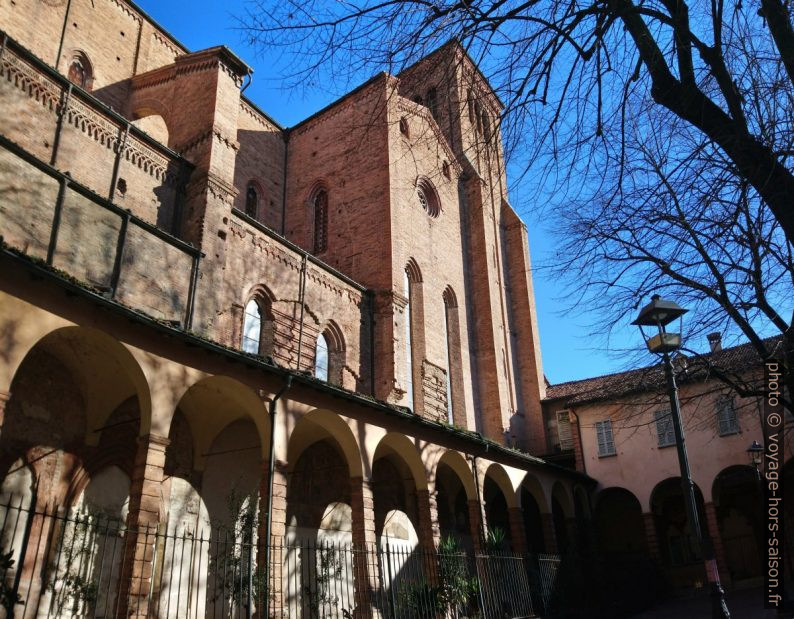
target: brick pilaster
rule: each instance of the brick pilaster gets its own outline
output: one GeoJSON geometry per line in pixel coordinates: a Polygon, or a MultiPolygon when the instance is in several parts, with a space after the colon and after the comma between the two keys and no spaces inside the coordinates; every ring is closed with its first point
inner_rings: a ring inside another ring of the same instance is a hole
{"type": "Polygon", "coordinates": [[[524,527],[523,510],[519,507],[511,507],[508,511],[512,551],[519,554],[523,554],[527,553],[527,545],[524,527]]]}
{"type": "Polygon", "coordinates": [[[542,513],[541,518],[545,548],[547,553],[551,554],[555,554],[558,552],[558,548],[553,517],[551,513],[542,513]]]}
{"type": "Polygon", "coordinates": [[[711,539],[714,552],[714,558],[716,559],[719,572],[720,579],[723,584],[730,584],[730,574],[725,556],[724,547],[717,517],[716,508],[713,502],[705,503],[705,519],[706,531],[711,539]]]}
{"type": "Polygon", "coordinates": [[[153,573],[154,548],[159,524],[164,520],[161,511],[161,489],[165,459],[165,450],[169,443],[167,438],[150,434],[139,438],[131,483],[128,519],[127,517],[128,530],[126,537],[120,584],[120,616],[133,617],[148,617],[148,594],[150,590],[153,573]]]}
{"type": "MultiPolygon", "coordinates": [[[[283,599],[284,589],[283,577],[284,555],[286,543],[286,525],[287,491],[288,480],[286,463],[277,460],[274,467],[273,486],[272,519],[269,543],[271,544],[269,585],[268,589],[269,599],[269,607],[274,610],[269,614],[273,617],[279,617],[284,607],[283,599]]],[[[270,475],[269,460],[264,460],[259,490],[260,503],[259,528],[258,539],[263,541],[258,544],[257,557],[258,564],[265,568],[265,549],[267,505],[270,475]]]]}
{"type": "Polygon", "coordinates": [[[366,619],[372,616],[371,603],[373,591],[377,590],[379,585],[378,581],[377,566],[370,563],[369,558],[376,556],[377,546],[373,493],[370,481],[360,477],[352,477],[351,481],[352,535],[354,549],[353,558],[354,591],[356,605],[353,616],[357,619],[366,619]]]}
{"type": "Polygon", "coordinates": [[[419,515],[419,540],[421,545],[427,549],[431,549],[437,547],[441,536],[438,521],[438,512],[436,498],[435,494],[431,494],[428,489],[417,490],[417,504],[419,515]]]}
{"type": "Polygon", "coordinates": [[[470,529],[475,553],[481,553],[482,551],[483,520],[482,513],[479,502],[475,499],[469,499],[468,505],[470,529]]]}

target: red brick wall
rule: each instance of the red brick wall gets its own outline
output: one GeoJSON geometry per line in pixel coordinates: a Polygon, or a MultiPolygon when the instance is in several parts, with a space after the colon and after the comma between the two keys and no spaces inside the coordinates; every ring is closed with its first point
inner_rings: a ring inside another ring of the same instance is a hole
{"type": "Polygon", "coordinates": [[[240,112],[238,118],[237,138],[239,149],[235,162],[234,185],[239,192],[234,203],[235,208],[245,212],[247,186],[250,181],[254,182],[259,194],[259,201],[256,218],[276,232],[282,233],[282,213],[284,194],[285,141],[283,131],[276,126],[251,106],[243,101],[240,105],[240,112]]]}

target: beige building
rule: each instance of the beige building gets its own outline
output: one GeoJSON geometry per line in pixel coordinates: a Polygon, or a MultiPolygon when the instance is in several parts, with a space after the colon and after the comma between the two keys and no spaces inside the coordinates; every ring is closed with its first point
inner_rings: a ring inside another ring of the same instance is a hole
{"type": "MultiPolygon", "coordinates": [[[[640,556],[651,559],[672,589],[697,589],[705,586],[706,579],[698,541],[691,535],[683,502],[679,465],[663,368],[657,366],[550,386],[543,404],[549,435],[549,459],[569,464],[599,481],[593,496],[593,531],[600,554],[616,559],[640,556]]],[[[718,338],[713,338],[711,352],[699,357],[678,356],[675,365],[686,443],[701,523],[713,542],[721,579],[728,588],[761,586],[763,574],[762,531],[764,526],[760,483],[747,450],[753,441],[764,442],[761,426],[762,398],[738,396],[735,388],[718,379],[718,372],[734,378],[737,384],[752,390],[763,381],[763,364],[750,344],[722,349],[718,338]]],[[[791,441],[784,441],[779,459],[789,488],[794,486],[791,441]]],[[[792,571],[790,539],[787,568],[792,571]]],[[[791,522],[792,510],[787,507],[787,519],[791,522]]]]}

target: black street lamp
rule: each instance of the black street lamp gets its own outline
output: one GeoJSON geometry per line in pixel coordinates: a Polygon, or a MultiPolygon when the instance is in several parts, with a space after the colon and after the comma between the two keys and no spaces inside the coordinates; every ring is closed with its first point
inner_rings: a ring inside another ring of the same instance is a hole
{"type": "Polygon", "coordinates": [[[633,324],[639,326],[650,352],[662,355],[670,402],[672,423],[676,440],[677,452],[681,475],[683,494],[692,533],[700,543],[711,593],[713,619],[729,619],[730,615],[724,597],[724,591],[720,583],[718,570],[711,541],[702,531],[696,505],[694,486],[689,465],[684,436],[677,388],[670,353],[679,349],[681,345],[681,334],[665,331],[668,325],[688,311],[675,303],[661,299],[659,295],[653,295],[651,302],[642,309],[633,324]],[[657,331],[655,335],[647,336],[642,327],[654,327],[657,331]]]}
{"type": "Polygon", "coordinates": [[[755,469],[756,475],[759,480],[761,475],[760,468],[763,457],[763,446],[758,441],[754,440],[750,447],[746,450],[751,463],[755,469]]]}

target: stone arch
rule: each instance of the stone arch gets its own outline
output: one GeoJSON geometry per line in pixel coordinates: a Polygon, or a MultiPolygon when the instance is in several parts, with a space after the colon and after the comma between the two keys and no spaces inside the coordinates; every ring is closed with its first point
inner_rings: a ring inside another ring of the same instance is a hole
{"type": "Polygon", "coordinates": [[[389,432],[380,439],[373,454],[373,462],[379,458],[386,450],[392,451],[404,461],[411,473],[417,490],[425,490],[428,488],[427,477],[425,466],[415,445],[403,434],[395,432],[389,432]]]}
{"type": "MultiPolygon", "coordinates": [[[[546,496],[546,494],[540,481],[534,474],[528,472],[521,481],[520,488],[525,489],[529,496],[533,498],[541,512],[542,513],[550,513],[550,503],[546,496]]],[[[520,501],[520,505],[523,509],[523,501],[520,501]]],[[[521,495],[522,497],[527,495],[521,495]]]]}
{"type": "Polygon", "coordinates": [[[372,456],[372,481],[373,497],[377,535],[401,540],[405,543],[412,544],[416,539],[416,533],[420,528],[420,509],[418,491],[427,491],[427,476],[424,465],[416,448],[405,435],[393,432],[384,435],[377,444],[372,456]],[[410,521],[411,526],[405,526],[410,521]]]}
{"type": "Polygon", "coordinates": [[[168,123],[163,115],[153,110],[152,109],[138,109],[133,115],[132,125],[141,130],[162,144],[167,146],[169,142],[169,134],[168,123]]]}
{"type": "Polygon", "coordinates": [[[553,485],[551,494],[552,500],[557,500],[560,505],[566,518],[573,518],[575,514],[572,502],[570,495],[564,485],[557,480],[553,485]]]}
{"type": "MultiPolygon", "coordinates": [[[[725,468],[716,475],[712,485],[712,496],[717,526],[722,543],[725,564],[734,587],[738,582],[756,579],[761,575],[762,562],[760,550],[763,546],[764,540],[760,538],[760,532],[765,527],[762,519],[760,489],[755,469],[747,465],[733,465],[725,468]]],[[[715,531],[709,531],[713,536],[715,531]]]]}
{"type": "MultiPolygon", "coordinates": [[[[650,504],[656,530],[657,538],[663,561],[669,569],[669,574],[675,587],[690,586],[693,579],[705,579],[699,541],[691,530],[682,488],[680,477],[669,477],[656,484],[650,495],[650,504]]],[[[695,484],[695,498],[701,527],[705,530],[706,524],[705,511],[702,492],[695,484]]]]}
{"type": "Polygon", "coordinates": [[[171,122],[171,118],[168,108],[157,99],[150,97],[143,99],[137,99],[134,106],[131,116],[133,125],[144,131],[159,142],[167,146],[172,146],[169,142],[171,133],[169,129],[171,122]]]}
{"type": "Polygon", "coordinates": [[[182,395],[177,407],[188,421],[193,438],[194,466],[197,470],[203,470],[206,464],[205,456],[216,438],[229,424],[240,419],[249,419],[256,428],[260,458],[266,457],[266,451],[269,444],[269,422],[265,405],[253,389],[231,377],[217,375],[201,379],[189,386],[182,395]]]}
{"type": "Polygon", "coordinates": [[[466,460],[460,452],[452,450],[445,450],[435,464],[434,469],[437,475],[438,466],[442,464],[447,466],[456,473],[466,492],[467,499],[472,500],[477,500],[477,491],[473,476],[472,470],[466,460]]]}
{"type": "Polygon", "coordinates": [[[512,534],[509,511],[517,506],[516,494],[507,471],[499,463],[493,463],[486,469],[482,483],[482,499],[484,503],[486,529],[489,533],[499,528],[505,536],[504,550],[512,540],[512,534]]]}
{"type": "Polygon", "coordinates": [[[492,479],[497,485],[503,494],[508,508],[518,507],[517,497],[511,480],[508,473],[502,465],[498,463],[491,463],[487,468],[483,476],[483,484],[486,478],[492,479]]]}
{"type": "Polygon", "coordinates": [[[624,557],[632,557],[646,554],[646,546],[644,524],[641,504],[638,498],[630,491],[621,487],[610,487],[602,490],[596,496],[594,512],[594,526],[597,544],[599,552],[605,555],[614,555],[624,557]]]}
{"type": "Polygon", "coordinates": [[[439,527],[442,539],[452,535],[461,540],[466,548],[470,549],[473,545],[470,510],[470,505],[474,503],[478,505],[476,488],[471,470],[463,457],[458,451],[446,450],[435,465],[434,483],[439,527]]]}
{"type": "Polygon", "coordinates": [[[70,505],[88,481],[86,463],[95,471],[105,465],[117,464],[125,468],[131,467],[131,462],[121,462],[123,453],[115,452],[108,456],[98,452],[97,447],[109,421],[126,401],[131,411],[126,421],[133,430],[130,434],[134,440],[141,427],[150,423],[150,400],[148,384],[142,370],[128,349],[115,339],[96,329],[72,326],[52,330],[33,344],[18,367],[11,384],[11,396],[7,404],[0,441],[0,470],[8,470],[10,464],[20,458],[30,463],[36,479],[39,501],[70,505]]]}
{"type": "MultiPolygon", "coordinates": [[[[102,331],[88,327],[74,326],[63,326],[43,334],[36,340],[29,340],[29,348],[22,353],[17,348],[18,363],[15,367],[12,381],[17,378],[24,362],[34,350],[44,350],[54,357],[77,377],[80,390],[85,393],[88,420],[92,425],[87,432],[100,428],[117,407],[129,397],[136,397],[141,414],[141,427],[150,425],[151,403],[149,386],[141,367],[125,345],[102,331]],[[97,389],[88,389],[93,385],[97,389]]],[[[95,443],[100,439],[98,435],[93,438],[87,437],[88,442],[95,443]]]]}
{"type": "Polygon", "coordinates": [[[339,415],[327,409],[315,409],[299,417],[291,431],[286,446],[286,451],[282,454],[288,463],[288,469],[294,466],[295,460],[305,449],[318,440],[329,439],[337,446],[343,456],[348,467],[350,477],[361,477],[363,473],[363,465],[360,447],[351,429],[339,415]]]}

